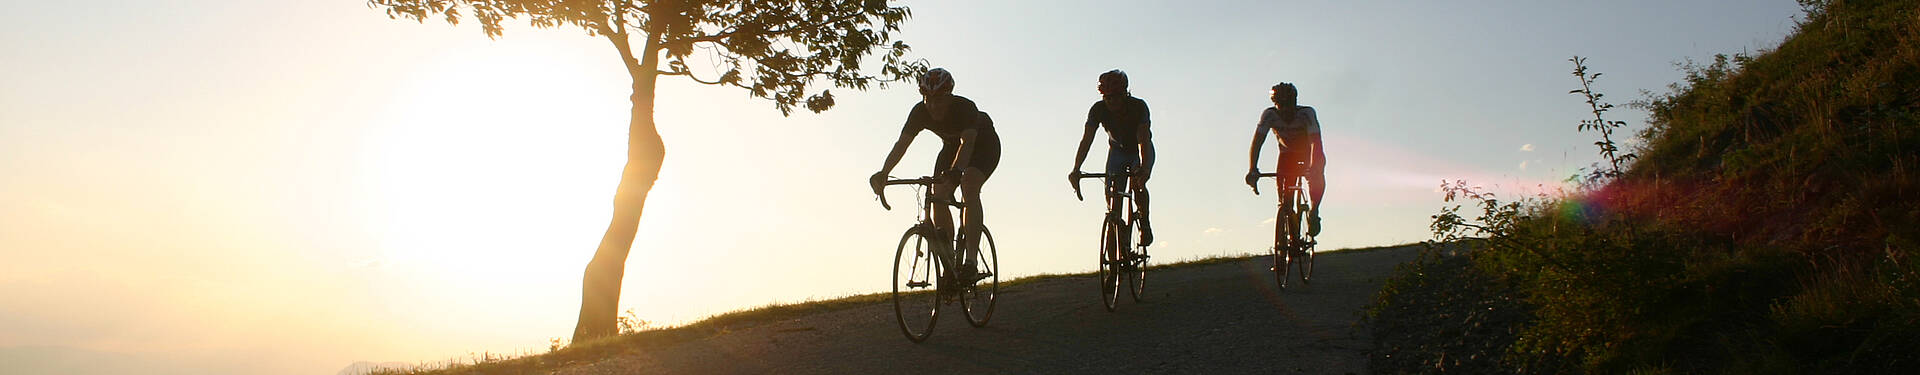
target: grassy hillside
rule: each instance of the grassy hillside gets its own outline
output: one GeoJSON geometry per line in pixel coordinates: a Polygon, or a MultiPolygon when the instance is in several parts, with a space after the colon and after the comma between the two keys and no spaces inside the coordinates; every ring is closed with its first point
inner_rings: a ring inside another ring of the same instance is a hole
{"type": "MultiPolygon", "coordinates": [[[[1462,184],[1448,189],[1480,212],[1460,215],[1457,207],[1435,217],[1437,239],[1485,238],[1485,248],[1447,270],[1445,262],[1422,264],[1391,283],[1376,311],[1388,321],[1422,315],[1412,304],[1439,301],[1474,307],[1509,296],[1521,302],[1497,311],[1525,316],[1510,324],[1510,344],[1474,359],[1514,372],[1908,372],[1920,370],[1920,228],[1920,48],[1920,1],[1805,1],[1807,19],[1778,48],[1755,55],[1720,56],[1704,65],[1688,65],[1686,81],[1637,104],[1653,115],[1635,159],[1616,176],[1592,180],[1568,196],[1500,200],[1462,184]],[[1435,272],[1472,272],[1487,277],[1470,277],[1436,290],[1435,272]]],[[[1449,364],[1446,360],[1415,361],[1410,364],[1449,364]]]]}

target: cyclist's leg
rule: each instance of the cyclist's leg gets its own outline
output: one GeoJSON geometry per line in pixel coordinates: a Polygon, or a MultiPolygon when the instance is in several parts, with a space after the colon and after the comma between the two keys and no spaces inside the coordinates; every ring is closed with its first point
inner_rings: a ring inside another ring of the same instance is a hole
{"type": "Polygon", "coordinates": [[[980,233],[984,220],[984,214],[979,192],[987,179],[986,173],[978,168],[970,167],[963,173],[962,184],[960,188],[965,204],[961,217],[962,222],[961,230],[965,233],[963,246],[967,251],[962,266],[971,266],[980,241],[980,233]]]}
{"type": "MultiPolygon", "coordinates": [[[[1149,195],[1145,185],[1147,182],[1143,181],[1140,189],[1135,192],[1135,198],[1141,234],[1141,246],[1146,246],[1151,244],[1154,238],[1149,219],[1149,195]]],[[[1150,159],[1146,161],[1145,165],[1153,165],[1152,155],[1147,155],[1150,159]]]]}
{"type": "MultiPolygon", "coordinates": [[[[966,249],[963,264],[971,279],[972,272],[977,269],[975,264],[984,226],[984,214],[980,191],[998,165],[999,157],[999,147],[984,147],[977,151],[969,167],[963,171],[960,188],[964,197],[965,207],[962,218],[965,243],[961,245],[966,249]]],[[[997,142],[982,142],[988,145],[997,146],[997,142]]]]}
{"type": "Polygon", "coordinates": [[[1116,176],[1136,164],[1137,156],[1131,153],[1118,148],[1114,148],[1110,147],[1108,151],[1108,158],[1105,167],[1105,171],[1109,176],[1104,181],[1107,189],[1125,189],[1129,181],[1125,176],[1116,176]]]}
{"type": "MultiPolygon", "coordinates": [[[[954,234],[953,216],[949,205],[943,204],[934,204],[934,214],[933,221],[940,237],[934,242],[938,243],[949,244],[954,234]]],[[[950,169],[957,155],[958,146],[944,145],[942,149],[937,155],[933,171],[937,173],[950,169]]],[[[958,185],[953,183],[940,182],[933,185],[935,195],[944,199],[952,200],[958,185]]]]}
{"type": "Polygon", "coordinates": [[[1309,228],[1308,232],[1310,236],[1316,236],[1320,233],[1321,225],[1321,220],[1320,215],[1323,202],[1322,198],[1325,190],[1324,162],[1321,162],[1312,167],[1307,175],[1309,182],[1310,195],[1312,200],[1312,209],[1309,216],[1309,228]]]}
{"type": "Polygon", "coordinates": [[[1152,244],[1154,238],[1149,219],[1149,202],[1148,191],[1144,188],[1133,192],[1137,211],[1137,217],[1141,234],[1141,241],[1140,246],[1147,246],[1152,244]]]}
{"type": "Polygon", "coordinates": [[[1140,189],[1133,191],[1138,224],[1141,235],[1139,246],[1147,246],[1152,244],[1154,240],[1153,230],[1150,224],[1150,203],[1149,194],[1143,183],[1140,189]]]}
{"type": "MultiPolygon", "coordinates": [[[[1113,147],[1108,150],[1107,174],[1118,174],[1139,167],[1139,156],[1136,151],[1113,147]]],[[[1152,241],[1152,234],[1145,221],[1146,205],[1146,199],[1143,193],[1135,190],[1134,199],[1142,233],[1140,245],[1149,245],[1152,241]]],[[[1129,177],[1122,176],[1120,177],[1110,177],[1106,180],[1108,189],[1119,191],[1128,191],[1131,181],[1129,177]]],[[[1124,212],[1120,215],[1129,214],[1124,212]]]]}

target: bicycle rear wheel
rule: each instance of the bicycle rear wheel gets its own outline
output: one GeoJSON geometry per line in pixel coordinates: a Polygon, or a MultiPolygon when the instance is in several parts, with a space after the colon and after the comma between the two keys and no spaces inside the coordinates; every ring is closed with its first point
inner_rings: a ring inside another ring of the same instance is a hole
{"type": "Polygon", "coordinates": [[[1110,220],[1103,220],[1103,229],[1100,253],[1099,279],[1103,306],[1110,312],[1115,310],[1118,296],[1120,279],[1119,270],[1119,253],[1121,246],[1120,233],[1120,225],[1110,220]]]}
{"type": "Polygon", "coordinates": [[[909,340],[916,343],[924,341],[937,321],[940,295],[937,291],[940,281],[940,262],[934,251],[934,243],[916,226],[905,232],[898,246],[893,267],[893,287],[892,298],[899,328],[909,340]]]}
{"type": "MultiPolygon", "coordinates": [[[[1127,249],[1132,251],[1132,259],[1124,263],[1125,275],[1128,281],[1130,294],[1135,302],[1142,302],[1144,296],[1145,276],[1148,265],[1147,249],[1144,245],[1127,249]]],[[[1128,235],[1133,235],[1138,231],[1129,231],[1128,235]]]]}
{"type": "Polygon", "coordinates": [[[986,277],[973,284],[964,287],[961,304],[969,323],[976,328],[985,326],[993,314],[997,300],[997,291],[1000,269],[997,264],[997,251],[990,230],[982,228],[978,251],[975,255],[974,263],[977,271],[986,277]]]}

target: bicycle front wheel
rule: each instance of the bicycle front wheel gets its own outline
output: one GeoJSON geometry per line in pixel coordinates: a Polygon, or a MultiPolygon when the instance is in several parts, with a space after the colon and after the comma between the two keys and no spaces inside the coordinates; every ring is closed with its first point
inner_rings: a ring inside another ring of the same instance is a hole
{"type": "Polygon", "coordinates": [[[1122,247],[1120,236],[1124,235],[1121,231],[1120,225],[1111,220],[1103,220],[1103,227],[1100,254],[1099,279],[1103,304],[1107,311],[1115,311],[1121,278],[1119,274],[1120,257],[1119,253],[1122,247]]]}
{"type": "Polygon", "coordinates": [[[975,253],[973,263],[977,272],[985,278],[963,288],[961,303],[969,324],[976,328],[985,326],[993,314],[997,300],[997,291],[1000,269],[997,264],[997,253],[993,238],[989,230],[982,228],[980,234],[979,251],[975,253]]]}
{"type": "Polygon", "coordinates": [[[940,294],[936,291],[940,283],[940,262],[934,251],[934,244],[918,226],[905,231],[898,246],[893,267],[893,285],[892,298],[899,328],[910,341],[917,343],[926,340],[937,320],[940,294]]]}
{"type": "Polygon", "coordinates": [[[1273,263],[1272,270],[1276,279],[1276,286],[1283,291],[1287,285],[1288,270],[1291,265],[1291,243],[1289,230],[1293,219],[1286,205],[1282,203],[1276,213],[1275,232],[1273,245],[1270,249],[1273,257],[1273,263]]]}

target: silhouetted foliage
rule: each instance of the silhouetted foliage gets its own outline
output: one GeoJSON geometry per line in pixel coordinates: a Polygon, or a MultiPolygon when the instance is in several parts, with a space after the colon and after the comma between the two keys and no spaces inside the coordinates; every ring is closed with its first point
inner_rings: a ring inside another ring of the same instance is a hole
{"type": "Polygon", "coordinates": [[[369,0],[369,6],[384,10],[389,17],[423,22],[434,16],[456,25],[466,18],[477,22],[490,39],[503,35],[506,21],[523,19],[534,28],[577,28],[592,36],[615,36],[625,39],[630,34],[653,38],[665,55],[659,75],[683,76],[700,83],[744,88],[754,97],[771,99],[782,114],[789,114],[796,104],[816,113],[829,109],[835,102],[830,90],[810,90],[813,81],[822,79],[836,86],[862,90],[889,82],[913,79],[928,68],[925,62],[908,58],[909,45],[893,37],[912,12],[905,6],[891,6],[884,0],[846,1],[685,0],[679,1],[488,0],[369,0]],[[866,73],[864,59],[879,50],[881,61],[877,74],[866,73]]]}
{"type": "Polygon", "coordinates": [[[1630,162],[1637,156],[1632,153],[1620,153],[1617,145],[1611,138],[1612,133],[1617,129],[1626,125],[1625,121],[1609,121],[1602,116],[1615,106],[1601,100],[1605,95],[1592,89],[1592,84],[1603,74],[1598,72],[1588,73],[1588,68],[1585,64],[1586,59],[1576,55],[1568,60],[1576,65],[1572,74],[1579,78],[1581,88],[1568,93],[1583,95],[1594,116],[1593,120],[1583,120],[1577,128],[1581,131],[1598,131],[1602,139],[1594,143],[1603,159],[1608,163],[1608,168],[1596,168],[1588,178],[1590,184],[1600,184],[1600,180],[1618,178],[1624,171],[1622,164],[1630,162]]]}
{"type": "MultiPolygon", "coordinates": [[[[1671,86],[1672,92],[1634,103],[1652,115],[1632,164],[1601,151],[1623,170],[1607,170],[1565,195],[1505,200],[1460,182],[1443,183],[1450,205],[1433,219],[1434,241],[1483,238],[1488,247],[1471,255],[1474,271],[1486,273],[1520,297],[1531,315],[1515,341],[1499,354],[1508,372],[1911,373],[1920,366],[1920,256],[1920,174],[1920,56],[1920,2],[1890,0],[1802,0],[1807,19],[1777,49],[1756,54],[1719,55],[1706,64],[1684,63],[1685,81],[1671,86]],[[1466,203],[1479,207],[1475,215],[1459,214],[1466,203]]],[[[1593,89],[1583,59],[1575,57],[1576,74],[1595,118],[1583,122],[1581,130],[1600,130],[1605,144],[1618,124],[1600,116],[1608,108],[1593,89]]],[[[1388,283],[1420,286],[1421,279],[1388,283]]],[[[1376,310],[1419,311],[1385,305],[1376,310]]]]}

